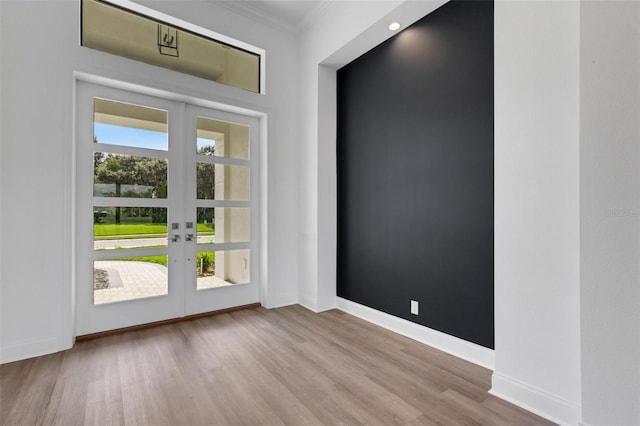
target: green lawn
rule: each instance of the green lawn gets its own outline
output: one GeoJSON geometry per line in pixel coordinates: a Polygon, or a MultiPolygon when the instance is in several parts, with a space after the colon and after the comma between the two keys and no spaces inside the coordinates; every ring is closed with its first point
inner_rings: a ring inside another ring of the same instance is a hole
{"type": "MultiPolygon", "coordinates": [[[[109,224],[98,223],[94,225],[94,234],[95,240],[130,239],[140,238],[167,237],[167,224],[143,223],[109,224]]],[[[198,235],[211,235],[215,234],[214,228],[207,224],[197,224],[197,231],[198,235]]]]}

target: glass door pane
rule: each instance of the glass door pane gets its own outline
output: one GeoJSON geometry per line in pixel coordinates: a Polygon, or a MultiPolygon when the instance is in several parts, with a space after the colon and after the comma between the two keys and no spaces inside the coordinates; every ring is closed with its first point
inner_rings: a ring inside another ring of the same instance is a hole
{"type": "Polygon", "coordinates": [[[208,155],[246,160],[250,160],[249,153],[249,147],[250,127],[246,125],[234,123],[203,117],[196,117],[197,132],[196,145],[196,152],[200,155],[208,155]]]}
{"type": "Polygon", "coordinates": [[[168,177],[168,112],[163,110],[106,99],[94,98],[93,143],[93,187],[94,283],[94,304],[112,303],[151,297],[168,295],[167,217],[168,177]],[[119,204],[103,203],[106,200],[118,199],[119,204]],[[145,249],[156,249],[153,254],[141,253],[145,249]],[[150,202],[141,206],[140,199],[146,199],[150,202]],[[132,150],[141,155],[131,155],[132,150]]]}
{"type": "Polygon", "coordinates": [[[257,120],[233,114],[191,106],[187,111],[187,133],[190,146],[190,181],[193,186],[185,191],[193,196],[187,206],[192,212],[196,223],[194,240],[187,250],[195,261],[186,272],[187,291],[186,300],[188,310],[194,313],[202,311],[202,307],[223,302],[232,287],[248,295],[247,303],[259,300],[259,290],[256,282],[255,253],[257,241],[256,216],[258,201],[255,195],[257,162],[257,120]]]}
{"type": "Polygon", "coordinates": [[[245,207],[218,207],[214,208],[198,207],[196,216],[197,218],[197,244],[226,243],[241,243],[250,241],[250,209],[245,207]]]}
{"type": "Polygon", "coordinates": [[[183,228],[174,231],[171,224],[183,221],[184,155],[184,105],[167,100],[93,84],[78,82],[76,93],[76,181],[75,185],[76,211],[76,336],[180,317],[184,314],[184,292],[177,289],[184,276],[184,257],[183,228]],[[176,243],[170,240],[177,234],[181,237],[176,243]]]}

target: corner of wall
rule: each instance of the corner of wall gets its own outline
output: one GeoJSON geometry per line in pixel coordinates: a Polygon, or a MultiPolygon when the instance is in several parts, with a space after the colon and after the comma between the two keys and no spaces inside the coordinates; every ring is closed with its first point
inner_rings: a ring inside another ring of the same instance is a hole
{"type": "Polygon", "coordinates": [[[640,2],[631,0],[611,2],[587,1],[580,3],[580,168],[581,279],[580,283],[582,419],[584,424],[603,425],[640,425],[640,278],[640,179],[640,39],[640,2]]]}
{"type": "Polygon", "coordinates": [[[495,176],[495,332],[496,366],[491,393],[537,414],[565,424],[577,424],[581,412],[580,289],[581,284],[580,267],[580,94],[579,82],[580,2],[522,2],[496,1],[494,10],[495,78],[495,176]]]}
{"type": "Polygon", "coordinates": [[[492,387],[489,393],[497,397],[512,403],[529,411],[554,422],[563,425],[575,425],[579,422],[581,410],[579,406],[557,396],[536,388],[530,385],[508,377],[498,373],[494,372],[492,376],[492,387]]]}
{"type": "Polygon", "coordinates": [[[335,206],[337,197],[335,185],[335,135],[329,133],[336,123],[335,111],[336,105],[330,102],[335,93],[335,70],[391,36],[387,28],[389,14],[409,25],[444,4],[445,0],[419,2],[403,0],[398,2],[338,2],[299,37],[300,109],[299,138],[301,142],[299,154],[300,174],[300,229],[299,248],[300,262],[298,290],[300,304],[320,310],[335,308],[335,256],[336,226],[335,206]],[[320,122],[331,127],[323,130],[319,129],[320,122]],[[333,86],[325,84],[333,80],[333,86]],[[328,159],[331,163],[322,162],[328,159]]]}
{"type": "Polygon", "coordinates": [[[317,304],[317,300],[313,298],[309,297],[305,295],[299,294],[298,299],[298,304],[299,304],[307,309],[316,313],[320,312],[318,309],[317,304]]]}

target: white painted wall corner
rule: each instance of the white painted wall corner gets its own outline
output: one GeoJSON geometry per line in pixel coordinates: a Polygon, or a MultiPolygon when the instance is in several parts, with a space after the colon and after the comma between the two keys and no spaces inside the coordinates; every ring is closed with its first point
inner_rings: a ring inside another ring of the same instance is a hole
{"type": "Polygon", "coordinates": [[[542,417],[561,425],[578,425],[580,420],[581,407],[573,403],[562,398],[539,389],[522,382],[494,372],[492,376],[492,389],[488,392],[497,397],[512,403],[542,417]]]}

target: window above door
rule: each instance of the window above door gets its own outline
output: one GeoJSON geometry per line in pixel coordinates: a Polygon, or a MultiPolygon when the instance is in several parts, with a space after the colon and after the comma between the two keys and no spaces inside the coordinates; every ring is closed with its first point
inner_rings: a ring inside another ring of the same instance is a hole
{"type": "Polygon", "coordinates": [[[264,51],[193,25],[130,2],[113,3],[103,0],[82,0],[81,42],[83,46],[195,76],[261,94],[261,68],[264,51]]]}

